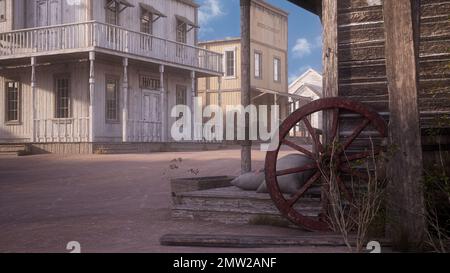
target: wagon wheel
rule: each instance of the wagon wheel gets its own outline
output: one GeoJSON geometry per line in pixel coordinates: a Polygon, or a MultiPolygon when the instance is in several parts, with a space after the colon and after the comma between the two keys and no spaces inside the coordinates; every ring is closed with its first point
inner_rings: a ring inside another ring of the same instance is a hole
{"type": "MultiPolygon", "coordinates": [[[[382,139],[386,137],[387,127],[385,122],[377,113],[361,103],[341,98],[327,98],[314,101],[299,109],[288,117],[279,128],[279,143],[276,149],[267,153],[265,164],[267,186],[272,199],[282,215],[295,224],[311,231],[326,231],[330,229],[329,225],[321,213],[314,215],[302,213],[302,200],[313,187],[319,186],[325,172],[319,168],[331,160],[339,174],[336,180],[344,198],[351,202],[352,194],[342,181],[340,175],[349,175],[368,180],[369,176],[365,173],[355,170],[351,167],[351,163],[370,158],[374,155],[378,155],[381,151],[381,147],[375,147],[369,151],[357,152],[352,151],[354,141],[358,139],[366,129],[371,128],[370,137],[378,137],[382,139]],[[313,163],[286,170],[277,170],[277,162],[280,151],[284,145],[312,159],[313,163]],[[290,174],[305,172],[312,171],[313,175],[295,195],[287,196],[282,193],[278,184],[278,177],[290,174]],[[331,122],[331,126],[330,143],[322,143],[319,134],[313,127],[308,119],[313,113],[326,112],[331,122]],[[308,149],[307,145],[297,144],[289,139],[289,134],[299,123],[304,124],[313,141],[313,149],[308,149]],[[339,119],[344,114],[352,118],[356,125],[346,131],[350,132],[339,141],[339,119]]],[[[327,211],[327,203],[322,201],[322,212],[327,211]]]]}

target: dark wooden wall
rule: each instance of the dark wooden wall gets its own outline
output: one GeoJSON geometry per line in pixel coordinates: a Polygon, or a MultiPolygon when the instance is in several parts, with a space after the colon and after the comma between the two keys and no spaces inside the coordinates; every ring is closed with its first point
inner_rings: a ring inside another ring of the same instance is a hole
{"type": "MultiPolygon", "coordinates": [[[[338,0],[338,41],[339,79],[339,96],[345,97],[366,103],[379,112],[388,120],[389,114],[389,98],[386,72],[384,22],[382,1],[352,0],[338,0]]],[[[421,0],[421,7],[420,54],[419,77],[420,81],[419,90],[419,107],[421,114],[421,125],[423,129],[437,127],[436,119],[450,113],[450,0],[421,0]]],[[[341,123],[345,126],[341,130],[346,130],[345,125],[351,126],[351,121],[341,123]]]]}

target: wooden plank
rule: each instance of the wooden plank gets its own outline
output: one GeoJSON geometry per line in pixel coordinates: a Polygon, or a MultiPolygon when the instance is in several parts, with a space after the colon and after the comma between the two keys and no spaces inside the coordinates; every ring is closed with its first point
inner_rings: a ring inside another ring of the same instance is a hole
{"type": "MultiPolygon", "coordinates": [[[[166,246],[199,247],[211,247],[234,248],[255,248],[278,247],[304,247],[308,246],[313,247],[317,246],[340,247],[345,247],[345,244],[341,236],[333,234],[325,234],[309,233],[301,236],[262,236],[240,235],[219,235],[197,234],[168,234],[161,237],[160,240],[161,245],[166,246]]],[[[350,240],[353,245],[356,241],[352,235],[350,240]]],[[[386,240],[380,240],[380,242],[386,240]]]]}
{"type": "Polygon", "coordinates": [[[393,242],[397,247],[406,248],[416,248],[423,241],[425,229],[423,192],[421,179],[422,173],[422,155],[420,121],[418,105],[418,65],[419,1],[415,0],[398,0],[394,1],[384,1],[384,9],[386,45],[387,74],[388,78],[390,105],[390,143],[395,149],[388,169],[390,176],[388,206],[388,233],[393,242]]]}

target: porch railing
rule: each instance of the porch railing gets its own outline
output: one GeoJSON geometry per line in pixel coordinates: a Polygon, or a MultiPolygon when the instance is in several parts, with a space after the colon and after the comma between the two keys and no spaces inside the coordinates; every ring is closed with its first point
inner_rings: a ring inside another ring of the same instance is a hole
{"type": "Polygon", "coordinates": [[[128,142],[158,142],[162,141],[162,122],[154,122],[142,120],[128,120],[127,126],[128,128],[128,142]]]}
{"type": "Polygon", "coordinates": [[[0,33],[0,58],[19,57],[24,57],[34,54],[44,53],[49,54],[67,53],[80,50],[101,49],[108,50],[161,61],[200,69],[217,73],[222,73],[222,54],[194,46],[185,44],[151,35],[126,29],[118,26],[92,21],[88,22],[59,25],[18,30],[4,33],[0,33]]]}
{"type": "Polygon", "coordinates": [[[63,142],[68,142],[72,143],[77,142],[90,142],[89,118],[70,118],[68,119],[43,119],[35,120],[35,141],[40,143],[63,142]]]}

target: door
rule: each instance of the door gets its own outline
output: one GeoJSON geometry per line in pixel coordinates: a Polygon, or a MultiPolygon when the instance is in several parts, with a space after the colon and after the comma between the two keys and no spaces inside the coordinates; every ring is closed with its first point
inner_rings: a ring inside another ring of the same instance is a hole
{"type": "MultiPolygon", "coordinates": [[[[38,27],[53,26],[62,24],[61,4],[61,0],[37,0],[36,19],[36,26],[38,27]]],[[[61,49],[63,46],[63,42],[62,37],[64,37],[62,28],[50,28],[48,29],[43,29],[38,31],[39,35],[38,48],[44,50],[61,49]]]]}
{"type": "Polygon", "coordinates": [[[143,110],[142,114],[143,118],[143,125],[142,123],[144,135],[147,141],[157,141],[155,142],[161,141],[161,134],[162,130],[161,125],[161,96],[159,92],[153,91],[143,91],[143,101],[142,99],[143,106],[143,110]]]}

